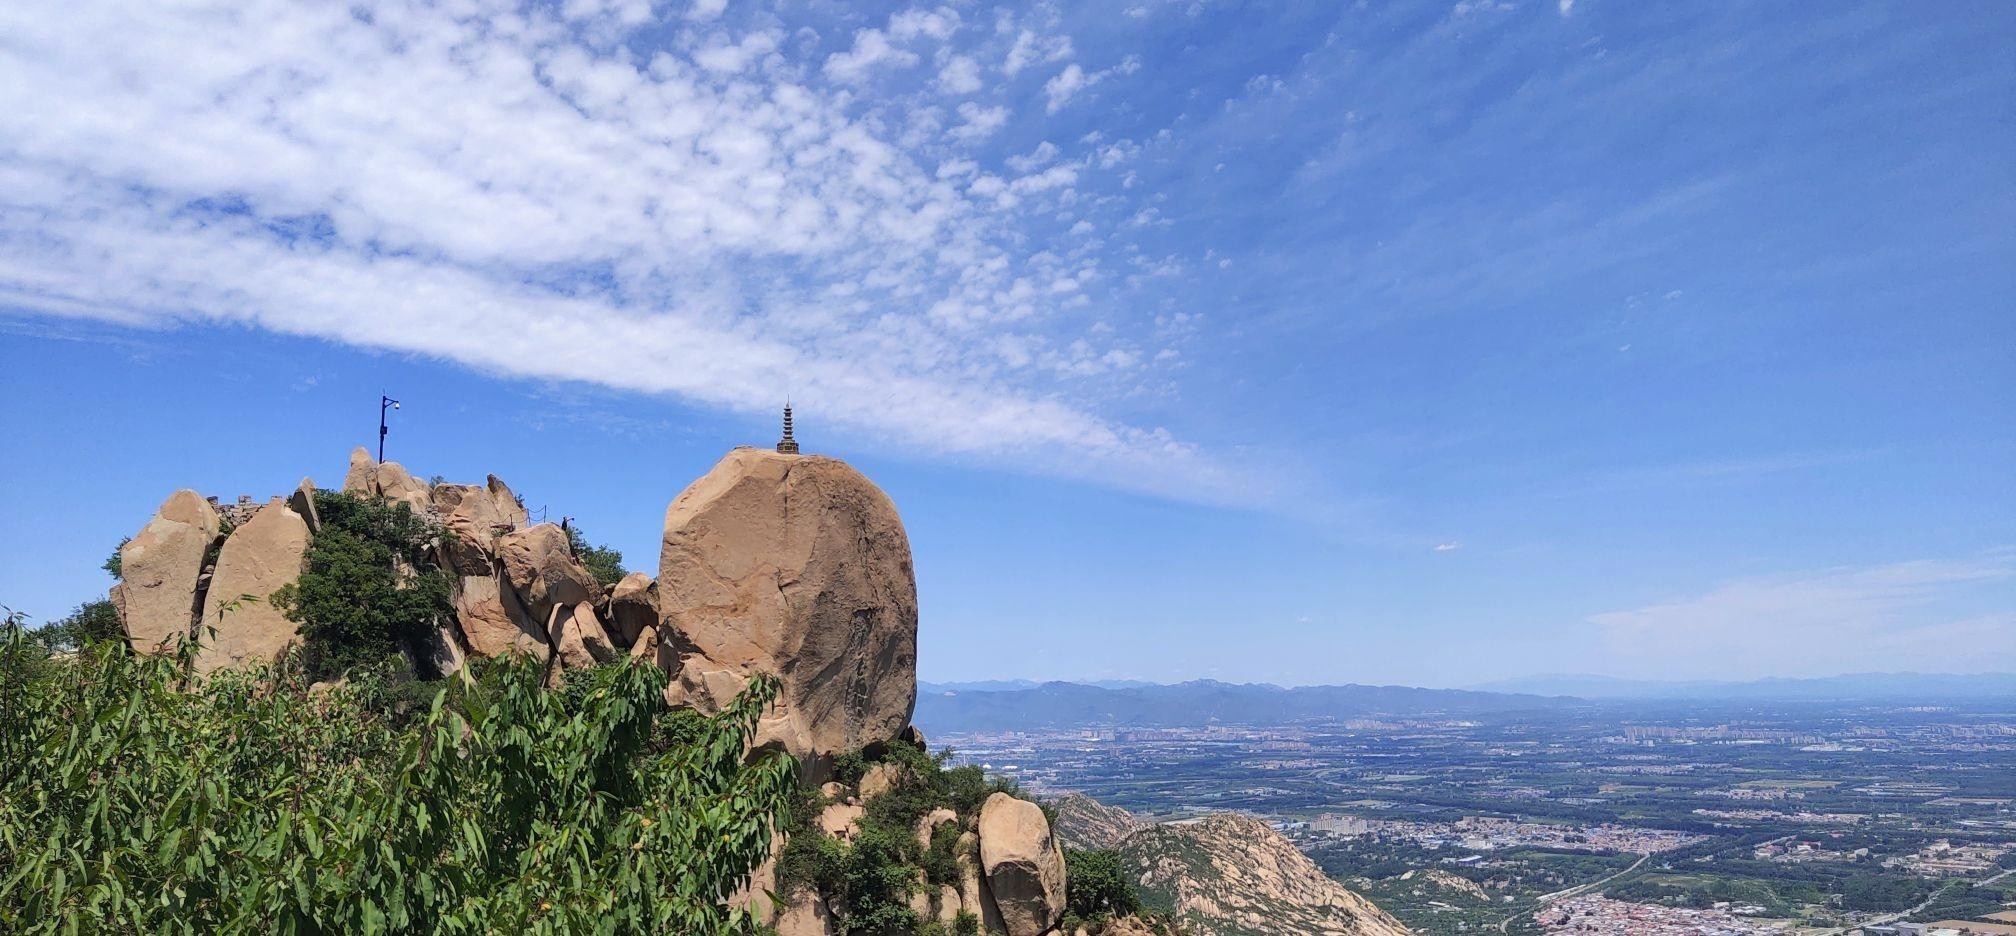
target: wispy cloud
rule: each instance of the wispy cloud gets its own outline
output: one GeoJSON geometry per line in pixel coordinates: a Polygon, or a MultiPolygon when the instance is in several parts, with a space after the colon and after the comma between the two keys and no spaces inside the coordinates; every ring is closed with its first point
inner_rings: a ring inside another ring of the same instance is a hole
{"type": "MultiPolygon", "coordinates": [[[[1024,103],[1003,93],[955,103],[935,95],[979,91],[970,56],[1009,46],[1009,71],[1070,56],[1070,39],[1004,23],[967,24],[951,9],[912,9],[837,37],[838,49],[783,37],[773,23],[737,33],[717,2],[678,15],[707,24],[665,31],[648,3],[589,3],[466,11],[398,0],[331,6],[287,2],[75,5],[25,0],[0,13],[0,310],[160,327],[210,320],[439,357],[504,375],[590,382],[752,413],[791,393],[839,426],[930,451],[1008,456],[1022,465],[1182,496],[1216,500],[1243,482],[1170,432],[1103,414],[1156,360],[1152,323],[1129,327],[1120,277],[1088,250],[1052,250],[1028,232],[1077,199],[1082,173],[1102,171],[1090,147],[991,172],[952,173],[1024,103]],[[1112,311],[1097,331],[1079,310],[1094,302],[1112,311]]],[[[1135,213],[1123,198],[1071,212],[1101,230],[1135,213]]]]}
{"type": "Polygon", "coordinates": [[[1870,567],[1842,568],[1729,582],[1696,596],[1638,608],[1597,614],[1589,618],[1622,668],[1644,675],[1749,677],[1763,675],[1821,675],[1847,671],[1916,669],[1975,670],[2016,665],[2016,597],[2008,587],[2016,577],[2016,555],[1998,553],[1971,559],[1927,559],[1870,567]]]}

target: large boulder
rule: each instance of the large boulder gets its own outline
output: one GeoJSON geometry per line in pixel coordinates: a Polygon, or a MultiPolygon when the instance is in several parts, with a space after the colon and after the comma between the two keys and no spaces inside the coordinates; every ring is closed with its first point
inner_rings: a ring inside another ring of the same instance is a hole
{"type": "Polygon", "coordinates": [[[304,477],[296,489],[288,498],[288,507],[306,522],[311,536],[320,532],[321,526],[318,509],[315,503],[314,496],[316,490],[312,478],[304,477]]]}
{"type": "Polygon", "coordinates": [[[917,601],[909,545],[900,518],[887,496],[853,468],[836,459],[776,453],[746,447],[736,449],[679,495],[668,508],[657,585],[661,640],[681,648],[676,680],[668,689],[668,700],[716,712],[757,673],[771,673],[783,682],[779,705],[759,728],[758,743],[775,743],[797,756],[827,755],[891,740],[905,729],[914,704],[917,601]]]}
{"type": "Polygon", "coordinates": [[[1062,917],[1065,899],[1065,870],[1063,856],[1042,810],[1038,805],[997,791],[983,803],[978,827],[981,862],[990,892],[1008,936],[1039,936],[1054,927],[1062,917]]]}
{"type": "Polygon", "coordinates": [[[428,485],[412,476],[403,466],[396,462],[386,462],[377,466],[375,477],[376,492],[389,503],[406,503],[415,514],[423,514],[433,499],[428,485]]]}
{"type": "Polygon", "coordinates": [[[611,592],[609,606],[609,620],[612,636],[625,645],[634,645],[644,631],[654,628],[658,622],[658,614],[655,585],[647,574],[632,571],[616,584],[611,592]]]}
{"type": "Polygon", "coordinates": [[[542,660],[548,659],[550,650],[543,631],[529,616],[503,577],[502,569],[493,567],[493,574],[459,576],[454,584],[453,601],[459,626],[471,652],[479,657],[493,658],[520,652],[542,660]]]}
{"type": "Polygon", "coordinates": [[[277,496],[229,534],[218,555],[214,572],[206,594],[201,620],[204,643],[194,665],[203,674],[220,668],[273,662],[297,637],[297,627],[269,599],[274,591],[297,580],[302,571],[310,536],[309,523],[277,496]]]}
{"type": "Polygon", "coordinates": [[[360,496],[372,496],[378,494],[377,483],[378,464],[367,449],[361,446],[351,452],[343,486],[340,490],[344,493],[360,496]]]}
{"type": "Polygon", "coordinates": [[[505,571],[506,578],[534,620],[547,621],[553,607],[598,601],[601,596],[601,586],[573,554],[567,535],[557,524],[543,523],[510,533],[497,540],[497,556],[505,571]]]}
{"type": "Polygon", "coordinates": [[[198,583],[209,547],[218,536],[220,519],[206,499],[192,490],[183,489],[170,496],[143,529],[120,548],[122,578],[121,601],[127,635],[132,646],[142,652],[172,650],[175,640],[189,635],[197,611],[198,583]]]}
{"type": "Polygon", "coordinates": [[[621,656],[609,639],[595,612],[593,604],[581,602],[570,607],[556,606],[553,610],[554,621],[549,633],[552,647],[561,664],[567,668],[589,668],[599,664],[615,661],[621,656]]]}
{"type": "Polygon", "coordinates": [[[495,475],[486,475],[486,487],[499,514],[511,522],[513,529],[522,528],[529,523],[529,514],[509,487],[495,475]]]}
{"type": "Polygon", "coordinates": [[[484,486],[443,484],[435,486],[432,493],[434,506],[443,516],[443,530],[442,551],[445,562],[459,574],[487,574],[500,537],[514,531],[517,525],[511,517],[499,509],[495,500],[484,486]]]}

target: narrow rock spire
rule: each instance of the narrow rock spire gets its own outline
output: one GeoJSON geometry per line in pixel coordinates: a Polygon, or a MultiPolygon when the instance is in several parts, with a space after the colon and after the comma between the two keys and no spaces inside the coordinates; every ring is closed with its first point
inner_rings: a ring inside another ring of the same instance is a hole
{"type": "Polygon", "coordinates": [[[788,401],[783,410],[783,429],[782,436],[776,447],[776,452],[788,454],[798,454],[799,446],[793,436],[793,423],[792,408],[788,401]]]}

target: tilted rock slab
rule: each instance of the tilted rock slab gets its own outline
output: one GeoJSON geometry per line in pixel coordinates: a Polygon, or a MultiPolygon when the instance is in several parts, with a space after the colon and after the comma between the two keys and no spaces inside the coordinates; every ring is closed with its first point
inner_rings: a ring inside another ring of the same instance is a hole
{"type": "Polygon", "coordinates": [[[199,635],[204,642],[194,664],[197,672],[206,673],[222,668],[271,663],[299,636],[297,626],[269,601],[274,591],[300,578],[310,537],[309,523],[277,496],[229,534],[220,551],[204,603],[199,635]]]}
{"type": "Polygon", "coordinates": [[[533,622],[504,578],[501,564],[493,567],[493,575],[463,575],[455,581],[452,596],[459,626],[472,654],[486,658],[497,658],[513,653],[526,654],[542,661],[549,658],[550,649],[541,627],[533,622]]]}
{"type": "Polygon", "coordinates": [[[377,466],[375,477],[375,489],[380,496],[390,503],[406,503],[416,515],[423,513],[432,501],[431,490],[426,483],[415,478],[398,462],[385,462],[377,466]]]}
{"type": "Polygon", "coordinates": [[[620,653],[610,640],[596,615],[593,604],[581,601],[570,608],[557,605],[553,610],[553,622],[549,632],[553,649],[561,664],[567,668],[588,668],[620,659],[620,653]]]}
{"type": "Polygon", "coordinates": [[[609,619],[611,636],[625,646],[634,646],[643,633],[654,628],[658,622],[658,612],[655,583],[643,572],[631,572],[614,586],[609,601],[609,619]]]}
{"type": "Polygon", "coordinates": [[[172,652],[176,639],[188,636],[197,611],[198,583],[208,548],[220,531],[219,517],[204,497],[192,490],[183,489],[170,496],[143,529],[120,548],[122,577],[121,602],[126,632],[133,648],[143,653],[172,652]]]}
{"type": "Polygon", "coordinates": [[[978,826],[981,860],[990,892],[1009,936],[1040,936],[1058,924],[1065,905],[1065,869],[1063,855],[1039,805],[997,791],[983,803],[978,826]]]}
{"type": "Polygon", "coordinates": [[[542,523],[507,535],[498,540],[497,555],[505,572],[506,579],[533,620],[543,622],[549,620],[553,607],[598,601],[601,596],[601,586],[572,553],[567,534],[556,524],[542,523]]]}
{"type": "Polygon", "coordinates": [[[754,673],[772,673],[783,682],[779,705],[759,726],[758,744],[776,743],[797,757],[827,755],[891,740],[906,728],[914,705],[917,604],[910,549],[900,518],[887,496],[857,471],[837,459],[783,454],[743,447],[736,449],[679,495],[668,508],[657,584],[661,642],[680,647],[680,663],[667,700],[709,712],[719,711],[754,673]]]}

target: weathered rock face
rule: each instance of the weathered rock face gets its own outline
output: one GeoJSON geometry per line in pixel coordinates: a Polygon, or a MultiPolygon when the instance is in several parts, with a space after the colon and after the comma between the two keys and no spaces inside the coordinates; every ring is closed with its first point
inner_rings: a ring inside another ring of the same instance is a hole
{"type": "Polygon", "coordinates": [[[459,574],[487,574],[500,537],[517,529],[514,521],[497,507],[495,500],[483,486],[442,484],[433,489],[433,503],[443,516],[444,535],[442,542],[442,553],[449,566],[459,574]]]}
{"type": "Polygon", "coordinates": [[[1099,850],[1115,848],[1135,832],[1144,827],[1143,823],[1126,810],[1104,804],[1082,794],[1072,793],[1052,802],[1057,820],[1052,830],[1062,845],[1078,849],[1099,850]]]}
{"type": "Polygon", "coordinates": [[[955,860],[960,874],[959,895],[962,908],[980,918],[983,932],[997,933],[1005,930],[998,908],[989,891],[985,875],[977,856],[978,838],[974,832],[963,832],[955,845],[955,860]]]}
{"type": "Polygon", "coordinates": [[[503,577],[501,568],[496,568],[492,575],[464,575],[456,581],[453,597],[458,623],[471,651],[478,656],[492,658],[512,653],[523,653],[542,660],[547,659],[550,649],[541,628],[532,621],[503,577]]]}
{"type": "Polygon", "coordinates": [[[907,536],[890,499],[858,472],[839,460],[774,453],[745,447],[734,450],[672,503],[667,512],[658,583],[660,637],[683,648],[677,680],[667,691],[671,701],[691,703],[705,712],[717,711],[756,672],[772,673],[784,683],[777,714],[759,727],[759,742],[777,742],[794,755],[826,755],[896,738],[907,726],[915,698],[916,591],[907,536]]]}
{"type": "Polygon", "coordinates": [[[277,496],[229,534],[220,550],[204,603],[201,625],[215,630],[214,636],[204,632],[204,644],[194,664],[198,672],[205,673],[221,668],[273,662],[297,637],[297,627],[268,600],[275,590],[299,578],[310,538],[308,523],[277,496]]]}
{"type": "Polygon", "coordinates": [[[1180,923],[1199,936],[1408,936],[1408,929],[1372,902],[1335,881],[1288,840],[1254,817],[1222,812],[1187,825],[1151,825],[1134,832],[1119,847],[1122,860],[1140,887],[1145,901],[1171,908],[1180,923]]]}
{"type": "Polygon", "coordinates": [[[645,630],[655,628],[658,621],[658,614],[655,585],[647,574],[633,571],[616,584],[611,593],[609,605],[609,618],[612,634],[621,644],[634,645],[645,630]]]}
{"type": "Polygon", "coordinates": [[[554,606],[596,601],[601,595],[601,588],[585,567],[573,556],[567,535],[557,524],[543,523],[509,534],[498,540],[497,555],[505,571],[505,577],[534,620],[547,620],[554,606]]]}
{"type": "Polygon", "coordinates": [[[390,503],[405,503],[417,514],[425,511],[432,501],[432,494],[426,483],[414,478],[403,466],[396,462],[386,462],[377,466],[375,474],[375,487],[378,494],[390,503]]]}
{"type": "Polygon", "coordinates": [[[141,531],[120,548],[123,582],[121,602],[129,641],[136,650],[151,653],[164,648],[171,650],[175,639],[188,636],[195,614],[199,580],[208,548],[219,533],[219,519],[215,510],[195,491],[184,489],[172,494],[141,531]]]}
{"type": "Polygon", "coordinates": [[[366,448],[360,446],[351,453],[342,492],[361,496],[377,494],[376,481],[378,465],[366,448]]]}
{"type": "Polygon", "coordinates": [[[486,486],[494,505],[500,516],[509,521],[514,529],[525,527],[529,521],[529,515],[523,506],[519,504],[512,490],[500,479],[495,475],[486,475],[486,486]]]}
{"type": "Polygon", "coordinates": [[[321,525],[319,515],[314,499],[315,487],[312,478],[304,477],[297,488],[288,498],[288,507],[304,520],[308,527],[311,536],[320,532],[321,525]]]}
{"type": "Polygon", "coordinates": [[[568,668],[587,668],[619,659],[620,654],[610,641],[595,613],[594,606],[586,601],[572,605],[571,611],[562,605],[553,609],[554,623],[551,633],[552,647],[562,665],[568,668]]]}
{"type": "Polygon", "coordinates": [[[826,903],[816,895],[802,895],[798,901],[789,905],[775,923],[777,936],[826,936],[833,932],[830,916],[826,903]]]}
{"type": "Polygon", "coordinates": [[[1065,895],[1065,870],[1062,854],[1039,805],[996,792],[983,803],[979,823],[979,847],[988,887],[1009,936],[1040,936],[1056,925],[1063,915],[1065,895]]]}

